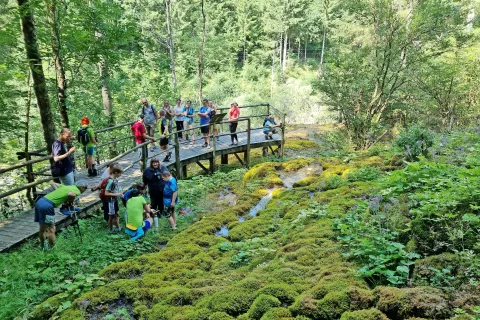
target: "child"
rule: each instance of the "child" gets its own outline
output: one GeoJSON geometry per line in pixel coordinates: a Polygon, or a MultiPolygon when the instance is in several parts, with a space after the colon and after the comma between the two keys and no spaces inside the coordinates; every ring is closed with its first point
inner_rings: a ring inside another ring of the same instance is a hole
{"type": "Polygon", "coordinates": [[[164,205],[165,207],[163,215],[168,218],[172,230],[176,230],[176,225],[175,206],[178,202],[178,188],[176,179],[167,171],[162,172],[162,178],[165,182],[163,197],[164,205]]]}
{"type": "Polygon", "coordinates": [[[161,135],[160,143],[160,147],[161,149],[166,151],[166,156],[163,160],[163,162],[169,162],[171,153],[169,152],[168,151],[169,135],[170,133],[169,132],[170,124],[168,119],[166,119],[166,113],[163,109],[161,112],[160,110],[160,120],[159,120],[161,135]]]}
{"type": "Polygon", "coordinates": [[[105,190],[105,199],[103,204],[104,208],[104,213],[108,213],[109,218],[108,222],[110,233],[113,233],[117,231],[121,231],[121,228],[119,224],[119,206],[118,202],[117,197],[122,197],[123,195],[119,190],[118,181],[118,177],[120,177],[123,172],[122,168],[118,165],[111,168],[111,174],[107,182],[105,190]]]}

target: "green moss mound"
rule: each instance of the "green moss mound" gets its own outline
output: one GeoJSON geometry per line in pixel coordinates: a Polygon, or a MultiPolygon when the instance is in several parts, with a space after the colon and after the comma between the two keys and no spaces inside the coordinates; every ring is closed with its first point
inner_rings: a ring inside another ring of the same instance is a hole
{"type": "Polygon", "coordinates": [[[340,320],[388,320],[388,319],[385,314],[384,314],[380,311],[374,308],[371,309],[354,311],[350,312],[346,312],[342,314],[340,320]]]}
{"type": "Polygon", "coordinates": [[[277,307],[278,308],[272,308],[265,313],[260,319],[261,320],[281,320],[292,319],[291,316],[292,316],[290,311],[289,310],[285,308],[281,308],[277,307]]]}
{"type": "Polygon", "coordinates": [[[255,300],[251,306],[248,312],[248,316],[252,319],[258,320],[259,319],[270,309],[276,307],[280,307],[281,303],[278,299],[273,296],[264,294],[260,294],[255,300]]]}
{"type": "Polygon", "coordinates": [[[209,300],[206,306],[211,310],[219,312],[224,312],[232,316],[237,316],[241,314],[246,313],[255,299],[254,293],[249,290],[245,289],[238,289],[234,290],[227,290],[220,292],[214,294],[209,300]]]}

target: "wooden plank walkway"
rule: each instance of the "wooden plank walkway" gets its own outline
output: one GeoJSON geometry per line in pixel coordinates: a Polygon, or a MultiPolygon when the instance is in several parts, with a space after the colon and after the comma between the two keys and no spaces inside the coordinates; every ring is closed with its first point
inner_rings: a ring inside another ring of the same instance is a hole
{"type": "MultiPolygon", "coordinates": [[[[13,218],[6,220],[0,222],[0,252],[4,252],[24,242],[26,240],[38,236],[39,225],[33,221],[34,216],[33,209],[21,214],[13,218]]],[[[180,141],[180,154],[181,166],[185,166],[192,163],[203,160],[211,159],[213,154],[213,149],[202,148],[203,140],[197,136],[196,142],[193,146],[184,141],[180,141]]],[[[133,184],[141,179],[142,174],[138,160],[137,152],[132,152],[118,161],[125,170],[119,180],[120,187],[124,190],[130,188],[133,184]]],[[[230,146],[230,135],[220,136],[216,146],[215,156],[239,152],[245,152],[247,148],[247,132],[238,133],[239,144],[234,146],[230,146]]],[[[273,140],[266,141],[261,129],[252,129],[250,137],[250,148],[258,148],[268,146],[279,146],[281,143],[281,138],[279,134],[273,135],[273,140]]],[[[98,192],[91,192],[90,189],[80,196],[80,206],[82,210],[79,214],[80,217],[84,216],[90,211],[99,205],[100,201],[98,197],[98,192]]],[[[56,208],[56,221],[57,230],[72,223],[70,217],[62,215],[56,208]]],[[[85,170],[76,172],[76,180],[85,179],[89,182],[89,188],[100,183],[100,177],[91,178],[86,176],[85,170]]],[[[172,154],[171,161],[163,163],[170,169],[175,168],[175,151],[173,146],[168,146],[172,154]]],[[[157,142],[155,152],[149,152],[149,158],[157,156],[162,160],[166,156],[164,152],[159,150],[157,142]]]]}

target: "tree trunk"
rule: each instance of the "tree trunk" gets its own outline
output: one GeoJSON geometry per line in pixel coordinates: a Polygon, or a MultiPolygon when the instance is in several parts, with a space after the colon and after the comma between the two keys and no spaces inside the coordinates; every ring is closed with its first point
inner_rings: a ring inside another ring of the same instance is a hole
{"type": "Polygon", "coordinates": [[[42,61],[38,47],[35,24],[34,26],[33,14],[28,0],[17,0],[19,7],[23,35],[24,35],[25,48],[27,57],[32,74],[33,86],[36,97],[43,129],[44,140],[47,145],[48,152],[51,153],[52,143],[56,138],[56,133],[54,119],[50,106],[47,88],[43,70],[42,61]]]}
{"type": "Polygon", "coordinates": [[[56,0],[51,0],[48,5],[49,13],[49,19],[51,35],[51,43],[53,55],[55,63],[56,78],[57,86],[57,98],[59,107],[59,111],[61,118],[62,126],[68,128],[69,126],[69,121],[66,102],[66,93],[67,83],[60,50],[60,35],[58,27],[57,19],[56,0]]]}
{"type": "Polygon", "coordinates": [[[283,76],[285,79],[285,75],[287,60],[287,54],[288,36],[287,31],[285,31],[284,41],[283,52],[282,70],[283,76]]]}
{"type": "Polygon", "coordinates": [[[298,46],[297,59],[299,63],[300,61],[300,57],[301,45],[301,41],[299,38],[298,42],[298,46]]]}
{"type": "Polygon", "coordinates": [[[203,83],[202,85],[203,77],[203,60],[205,45],[206,20],[205,10],[204,5],[204,0],[201,0],[202,25],[202,39],[201,44],[200,53],[198,61],[199,86],[199,101],[202,101],[203,97],[203,83]]]}
{"type": "MultiPolygon", "coordinates": [[[[29,71],[27,83],[28,89],[27,93],[26,110],[25,128],[24,135],[24,150],[27,161],[31,160],[29,153],[28,154],[29,148],[29,126],[30,122],[31,100],[31,85],[30,81],[31,75],[30,69],[29,71]]],[[[28,200],[31,207],[34,207],[35,202],[33,198],[33,194],[31,193],[36,193],[36,187],[32,187],[27,189],[26,195],[28,200]]],[[[27,165],[27,179],[28,183],[34,182],[33,169],[32,165],[27,165]]]]}
{"type": "Polygon", "coordinates": [[[473,24],[475,20],[476,15],[475,10],[475,8],[471,8],[468,13],[467,18],[467,24],[466,29],[467,31],[471,31],[473,28],[473,24]]]}
{"type": "Polygon", "coordinates": [[[274,97],[273,96],[273,91],[274,83],[275,77],[274,79],[275,73],[274,75],[275,61],[275,49],[276,49],[275,47],[272,53],[272,58],[271,75],[270,92],[270,98],[274,97]]]}
{"type": "Polygon", "coordinates": [[[304,63],[306,63],[307,57],[307,42],[305,39],[304,54],[304,63]]]}
{"type": "Polygon", "coordinates": [[[111,94],[109,88],[109,78],[108,67],[104,58],[102,56],[98,64],[100,76],[101,83],[101,87],[102,101],[104,108],[104,113],[109,119],[109,125],[112,126],[114,125],[114,118],[112,110],[113,104],[111,94]]]}
{"type": "Polygon", "coordinates": [[[177,90],[177,83],[175,67],[174,45],[171,20],[170,9],[170,0],[165,0],[166,18],[167,25],[168,39],[168,44],[170,59],[170,64],[172,76],[172,81],[174,93],[176,96],[177,90]]]}
{"type": "Polygon", "coordinates": [[[320,71],[323,69],[324,54],[326,42],[326,38],[327,30],[325,27],[324,29],[322,41],[322,45],[320,61],[320,67],[319,65],[320,71]]]}

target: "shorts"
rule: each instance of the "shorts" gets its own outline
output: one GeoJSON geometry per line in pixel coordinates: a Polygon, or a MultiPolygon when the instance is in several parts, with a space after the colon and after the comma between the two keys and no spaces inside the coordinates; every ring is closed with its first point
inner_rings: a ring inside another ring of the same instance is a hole
{"type": "Polygon", "coordinates": [[[37,201],[37,202],[35,206],[34,222],[38,222],[41,225],[54,225],[54,223],[48,223],[48,220],[51,220],[55,216],[54,207],[53,203],[49,200],[43,197],[37,201]],[[48,216],[51,218],[46,220],[46,216],[48,216]]]}
{"type": "Polygon", "coordinates": [[[169,138],[161,138],[160,141],[160,146],[167,146],[169,142],[169,138]]]}
{"type": "Polygon", "coordinates": [[[170,206],[166,206],[165,205],[164,210],[160,215],[163,217],[169,218],[174,214],[175,210],[175,208],[170,206]]]}
{"type": "MultiPolygon", "coordinates": [[[[138,159],[141,160],[142,160],[142,149],[144,148],[138,148],[137,151],[138,159]]],[[[148,158],[148,148],[146,148],[146,158],[148,158]]],[[[139,143],[137,142],[136,144],[137,146],[141,144],[142,144],[144,143],[139,143]]]]}
{"type": "Polygon", "coordinates": [[[118,214],[119,210],[118,200],[103,200],[103,205],[104,215],[104,219],[106,215],[111,216],[118,214]]]}
{"type": "Polygon", "coordinates": [[[86,156],[94,156],[95,154],[95,146],[83,146],[83,150],[86,156]]]}
{"type": "Polygon", "coordinates": [[[276,134],[277,133],[276,129],[271,129],[273,130],[265,130],[262,132],[266,135],[267,135],[271,132],[272,134],[276,134]]]}
{"type": "Polygon", "coordinates": [[[151,124],[144,124],[146,131],[149,136],[153,137],[155,132],[155,123],[151,124]]]}
{"type": "Polygon", "coordinates": [[[209,124],[207,124],[202,126],[201,127],[201,133],[206,134],[210,133],[209,132],[209,124]]]}
{"type": "Polygon", "coordinates": [[[146,220],[145,220],[142,227],[143,231],[145,232],[149,229],[150,229],[151,226],[150,221],[146,220]]]}

